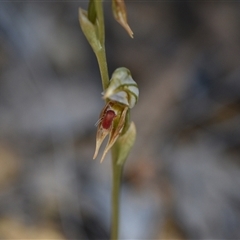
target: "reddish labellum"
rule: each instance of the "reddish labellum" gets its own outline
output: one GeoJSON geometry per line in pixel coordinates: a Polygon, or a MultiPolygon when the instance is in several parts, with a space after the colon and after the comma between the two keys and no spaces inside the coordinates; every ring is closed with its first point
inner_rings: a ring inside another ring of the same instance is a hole
{"type": "Polygon", "coordinates": [[[115,112],[112,110],[108,110],[103,117],[102,122],[102,127],[105,129],[109,129],[115,116],[116,116],[115,112]]]}

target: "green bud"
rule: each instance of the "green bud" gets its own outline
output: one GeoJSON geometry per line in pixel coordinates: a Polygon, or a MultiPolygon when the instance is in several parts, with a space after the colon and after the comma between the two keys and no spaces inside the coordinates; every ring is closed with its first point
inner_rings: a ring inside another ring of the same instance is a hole
{"type": "MultiPolygon", "coordinates": [[[[100,42],[98,38],[97,30],[96,25],[91,22],[88,18],[88,14],[87,11],[83,10],[84,9],[79,8],[79,20],[81,28],[84,34],[92,48],[95,53],[102,49],[101,43],[100,42]]],[[[96,19],[96,23],[97,25],[97,21],[96,19]]]]}

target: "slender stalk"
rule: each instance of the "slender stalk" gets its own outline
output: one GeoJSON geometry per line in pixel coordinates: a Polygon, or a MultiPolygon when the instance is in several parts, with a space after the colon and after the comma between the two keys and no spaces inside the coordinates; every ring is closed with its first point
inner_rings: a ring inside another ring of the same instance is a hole
{"type": "Polygon", "coordinates": [[[104,20],[103,7],[102,0],[96,0],[94,1],[97,17],[98,21],[97,25],[98,23],[99,39],[99,40],[102,46],[105,46],[105,29],[104,20]]]}
{"type": "Polygon", "coordinates": [[[123,169],[123,165],[121,165],[117,164],[116,159],[116,157],[114,153],[114,148],[112,151],[112,170],[113,174],[112,181],[113,179],[112,186],[112,207],[111,212],[112,216],[111,217],[111,240],[117,240],[119,236],[119,223],[120,213],[119,215],[120,209],[120,196],[121,180],[123,169]]]}
{"type": "Polygon", "coordinates": [[[96,52],[96,55],[100,71],[102,82],[103,90],[104,90],[108,87],[109,81],[109,77],[107,65],[106,56],[105,48],[103,47],[100,51],[96,52]]]}
{"type": "Polygon", "coordinates": [[[95,52],[97,59],[100,71],[102,82],[103,90],[104,90],[108,87],[109,81],[109,76],[108,72],[106,56],[105,45],[105,27],[104,20],[103,7],[102,0],[95,0],[95,3],[94,1],[97,17],[98,21],[97,24],[99,41],[100,41],[102,48],[102,49],[97,52],[95,52]]]}

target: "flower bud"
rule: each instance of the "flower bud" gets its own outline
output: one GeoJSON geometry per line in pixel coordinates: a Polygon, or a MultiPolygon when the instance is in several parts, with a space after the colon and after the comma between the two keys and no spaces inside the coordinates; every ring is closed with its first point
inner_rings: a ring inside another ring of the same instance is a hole
{"type": "Polygon", "coordinates": [[[112,0],[112,7],[114,18],[121,24],[123,28],[127,31],[131,38],[133,38],[133,33],[129,25],[128,26],[127,18],[127,14],[125,5],[124,0],[112,0]]]}

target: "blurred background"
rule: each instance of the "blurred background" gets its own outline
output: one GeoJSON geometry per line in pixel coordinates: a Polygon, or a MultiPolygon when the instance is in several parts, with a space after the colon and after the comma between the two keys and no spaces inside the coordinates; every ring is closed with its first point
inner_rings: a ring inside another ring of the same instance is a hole
{"type": "MultiPolygon", "coordinates": [[[[129,23],[134,33],[134,39],[130,38],[121,26],[113,19],[110,1],[105,1],[106,47],[110,74],[118,67],[124,66],[130,69],[134,80],[139,84],[140,98],[131,115],[137,127],[138,134],[136,143],[127,161],[124,171],[121,204],[121,239],[240,239],[240,13],[240,6],[237,2],[145,1],[130,1],[126,1],[129,23]]],[[[78,7],[87,8],[87,1],[20,1],[0,1],[0,239],[109,239],[110,217],[111,164],[109,154],[102,164],[92,160],[95,146],[96,122],[104,103],[101,98],[101,82],[97,63],[94,55],[80,29],[78,19],[78,7]]]]}

